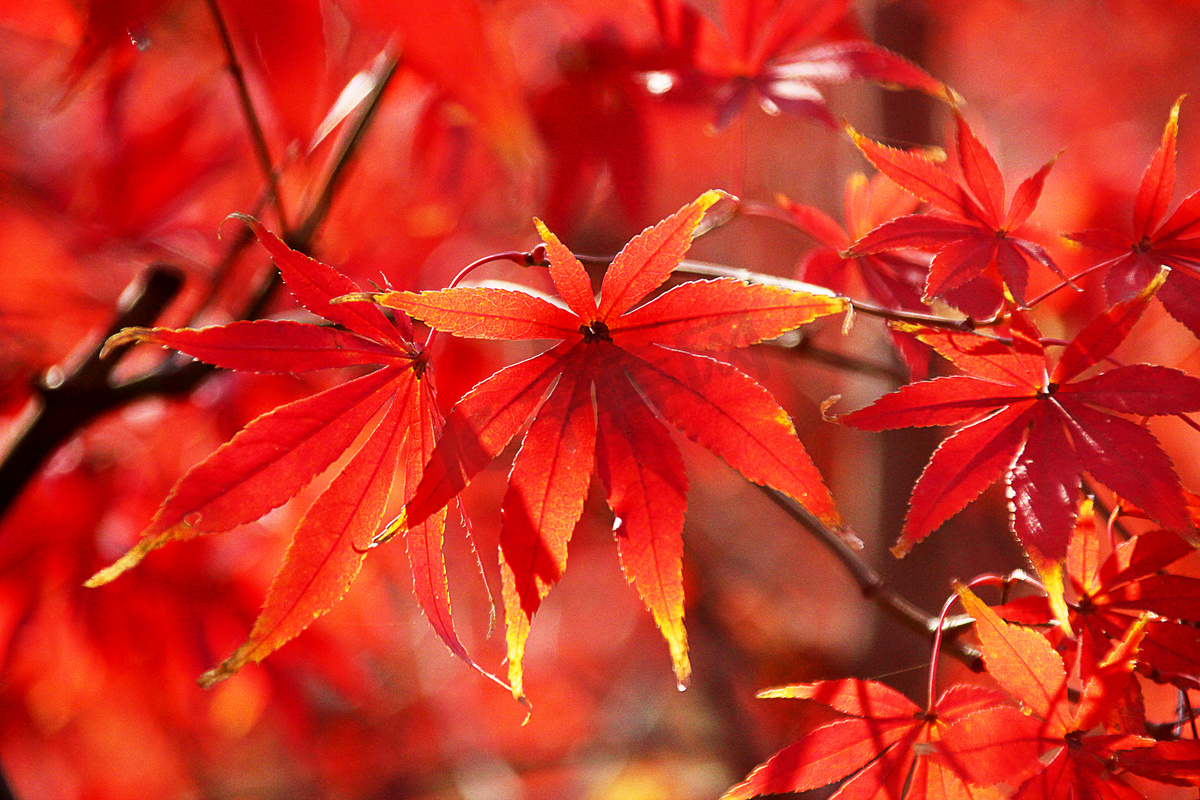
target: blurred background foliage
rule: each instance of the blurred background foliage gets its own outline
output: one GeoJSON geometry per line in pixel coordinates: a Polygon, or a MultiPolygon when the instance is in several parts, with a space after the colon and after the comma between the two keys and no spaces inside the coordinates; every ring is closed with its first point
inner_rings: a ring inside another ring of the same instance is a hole
{"type": "MultiPolygon", "coordinates": [[[[54,385],[102,336],[125,289],[153,263],[172,264],[186,279],[160,324],[219,323],[242,313],[270,266],[258,249],[235,250],[228,213],[259,213],[274,230],[294,226],[315,199],[388,43],[401,57],[310,251],[365,285],[436,289],[478,256],[533,246],[537,214],[577,252],[611,255],[632,235],[710,187],[769,204],[778,193],[839,215],[846,177],[867,167],[844,135],[818,120],[768,114],[752,102],[730,114],[695,77],[731,84],[753,67],[752,48],[704,41],[688,55],[680,21],[698,13],[715,33],[759,35],[776,13],[847,6],[814,40],[778,42],[778,56],[815,43],[863,36],[901,53],[956,89],[1013,184],[1063,148],[1035,220],[1049,232],[1119,224],[1173,100],[1197,84],[1200,4],[1184,0],[917,0],[834,2],[539,0],[219,0],[278,174],[285,221],[271,206],[209,5],[198,0],[0,0],[0,436],[11,437],[38,406],[40,381],[54,385]]],[[[622,798],[713,798],[789,740],[816,710],[753,699],[758,688],[849,673],[884,680],[915,697],[924,683],[929,644],[876,612],[835,561],[759,492],[698,446],[684,445],[691,478],[685,564],[694,679],[687,693],[676,692],[665,645],[618,569],[603,499],[594,493],[571,545],[571,571],[537,616],[525,661],[533,715],[449,654],[419,615],[400,547],[381,547],[338,608],[277,654],[206,693],[193,682],[246,637],[290,533],[316,489],[243,530],[161,550],[109,587],[86,591],[81,581],[129,547],[179,476],[258,414],[326,386],[337,376],[215,374],[184,394],[148,396],[101,416],[59,446],[0,519],[0,768],[16,798],[622,798]]],[[[903,595],[932,612],[949,593],[948,578],[1021,567],[999,492],[991,492],[899,563],[889,554],[912,484],[939,437],[937,430],[867,435],[822,421],[820,403],[836,393],[848,409],[873,399],[905,375],[881,326],[861,321],[847,338],[833,319],[787,347],[759,348],[736,361],[780,398],[866,547],[865,555],[903,595]],[[882,369],[830,366],[830,351],[882,369]]],[[[453,524],[446,543],[458,628],[474,654],[494,670],[505,650],[491,618],[499,503],[505,483],[503,459],[473,482],[464,499],[480,554],[453,524]]],[[[824,92],[834,117],[895,146],[943,145],[949,113],[930,97],[851,83],[824,92]]],[[[741,218],[697,242],[693,257],[790,277],[813,242],[768,219],[741,218]]],[[[440,339],[433,365],[447,406],[476,382],[525,352],[521,345],[440,339]]],[[[1153,347],[1156,362],[1197,371],[1196,340],[1157,308],[1126,356],[1153,347]]],[[[1155,423],[1186,485],[1198,485],[1200,463],[1179,436],[1182,422],[1155,423]]],[[[1180,148],[1181,191],[1196,190],[1197,128],[1185,103],[1180,148]]],[[[1086,295],[1061,292],[1051,303],[1065,330],[1098,312],[1086,295]]],[[[143,347],[119,364],[117,377],[136,375],[166,358],[143,347]]],[[[487,276],[545,289],[544,274],[498,265],[487,276]]],[[[1050,233],[1045,240],[1069,274],[1074,255],[1050,233]]],[[[276,294],[266,313],[296,315],[288,297],[276,294]]]]}

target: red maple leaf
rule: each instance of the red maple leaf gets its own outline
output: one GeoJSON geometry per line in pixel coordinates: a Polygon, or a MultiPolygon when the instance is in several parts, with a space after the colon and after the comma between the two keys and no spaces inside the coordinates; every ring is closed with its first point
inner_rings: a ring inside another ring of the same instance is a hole
{"type": "Polygon", "coordinates": [[[1194,192],[1183,200],[1172,215],[1163,221],[1174,193],[1179,110],[1184,98],[1180,97],[1173,106],[1158,149],[1144,172],[1134,204],[1132,232],[1124,235],[1111,230],[1093,229],[1067,235],[1072,239],[1101,253],[1103,260],[1096,266],[1107,267],[1105,289],[1110,303],[1127,300],[1142,291],[1162,269],[1170,271],[1158,294],[1164,308],[1200,337],[1200,192],[1194,192]]]}
{"type": "Polygon", "coordinates": [[[615,531],[623,567],[669,643],[678,680],[683,685],[690,673],[683,620],[682,541],[687,483],[681,455],[660,417],[717,454],[752,481],[775,488],[802,503],[829,526],[843,527],[830,495],[785,413],[764,388],[730,365],[688,350],[721,350],[750,345],[846,307],[843,298],[800,293],[724,279],[683,283],[635,309],[636,305],[665,282],[682,259],[707,208],[722,196],[710,191],[629,242],[607,270],[598,305],[587,273],[566,247],[539,222],[550,263],[550,275],[567,309],[527,293],[493,288],[456,288],[422,293],[394,292],[376,295],[378,301],[455,335],[494,339],[556,339],[562,342],[534,358],[505,368],[471,390],[451,409],[443,435],[406,511],[408,524],[417,524],[444,506],[509,443],[530,415],[535,415],[509,476],[500,539],[510,683],[521,697],[522,656],[532,616],[565,567],[568,541],[581,514],[594,465],[616,518],[615,531]]]}
{"type": "Polygon", "coordinates": [[[1061,275],[1060,269],[1041,245],[1013,234],[1026,222],[1036,206],[1046,178],[1057,157],[1020,184],[1005,212],[1005,186],[1000,170],[987,148],[975,137],[964,118],[956,113],[958,159],[964,186],[926,156],[881,145],[850,129],[850,134],[868,161],[894,181],[934,208],[935,214],[910,214],[882,224],[858,240],[851,249],[856,256],[909,248],[935,253],[927,279],[926,298],[940,297],[972,317],[987,318],[1003,308],[1005,287],[1017,304],[1023,307],[1030,263],[1039,263],[1061,275]]]}
{"type": "Polygon", "coordinates": [[[995,791],[969,786],[940,761],[924,757],[953,722],[969,714],[1009,702],[1004,693],[981,686],[959,685],[951,687],[926,711],[891,688],[876,682],[849,679],[788,686],[759,693],[759,697],[811,699],[829,706],[846,716],[814,729],[758,767],[743,781],[729,790],[721,800],[747,800],[758,795],[812,790],[851,776],[832,798],[888,798],[892,800],[967,800],[1000,797],[995,791]]]}
{"type": "MultiPolygon", "coordinates": [[[[844,195],[844,228],[818,208],[779,197],[778,202],[795,226],[822,245],[806,254],[797,271],[798,279],[829,288],[841,294],[852,294],[860,287],[867,295],[887,308],[909,311],[929,311],[921,299],[922,289],[928,269],[928,262],[916,253],[888,252],[857,256],[847,254],[852,242],[884,222],[914,211],[919,201],[880,172],[869,180],[862,173],[856,173],[848,179],[844,195]]],[[[929,351],[909,334],[892,330],[892,340],[910,368],[924,378],[927,368],[929,351]]]]}
{"type": "Polygon", "coordinates": [[[685,63],[680,89],[708,95],[717,106],[717,126],[723,126],[733,119],[756,94],[762,107],[772,114],[785,113],[818,119],[835,128],[837,124],[818,86],[863,80],[890,87],[915,89],[940,98],[952,98],[954,93],[915,64],[886,49],[864,40],[850,12],[850,0],[776,0],[767,3],[730,0],[721,4],[721,28],[683,4],[655,3],[659,24],[674,56],[674,65],[685,63]]]}
{"type": "Polygon", "coordinates": [[[893,552],[901,556],[1003,475],[1009,492],[1012,529],[1038,565],[1064,559],[1079,503],[1081,475],[1084,471],[1174,531],[1191,536],[1194,532],[1175,471],[1153,435],[1142,426],[1112,412],[1149,416],[1200,410],[1200,380],[1176,369],[1145,364],[1126,365],[1080,381],[1079,375],[1108,356],[1124,339],[1149,302],[1150,291],[1097,317],[1075,337],[1052,368],[1037,330],[1022,312],[1014,312],[1010,323],[1011,343],[976,334],[914,328],[917,336],[967,374],[911,384],[884,396],[868,407],[839,418],[845,423],[866,430],[967,423],[941,443],[915,486],[904,528],[893,552]]]}
{"type": "MultiPolygon", "coordinates": [[[[289,290],[304,307],[341,328],[280,320],[243,321],[198,329],[129,328],[110,340],[110,346],[132,341],[157,343],[219,367],[257,372],[295,373],[337,367],[378,366],[375,370],[260,416],[180,479],[133,549],[88,581],[89,587],[108,583],[164,544],[228,530],[255,520],[293,497],[353,445],[374,417],[380,420],[344,468],[303,517],[249,638],[235,653],[200,679],[206,686],[225,678],[250,661],[260,661],[331,608],[358,573],[393,491],[406,500],[431,453],[441,424],[423,351],[412,342],[412,324],[404,317],[393,323],[376,307],[368,303],[330,304],[332,299],[360,290],[353,282],[330,267],[294,251],[252,219],[246,218],[276,263],[289,290]]],[[[439,511],[408,530],[407,543],[417,599],[434,628],[454,653],[472,663],[453,628],[441,549],[445,511],[439,511]]]]}
{"type": "MultiPolygon", "coordinates": [[[[1067,552],[1066,569],[1077,599],[1066,603],[1074,639],[1064,638],[1058,647],[1067,659],[1080,652],[1081,678],[1089,679],[1091,666],[1145,614],[1152,614],[1137,654],[1138,667],[1154,681],[1169,681],[1183,688],[1197,688],[1195,676],[1200,669],[1200,632],[1193,623],[1200,622],[1200,580],[1165,570],[1195,549],[1173,532],[1160,529],[1144,532],[1118,545],[1106,558],[1100,558],[1102,525],[1098,524],[1086,500],[1067,552]]],[[[1037,595],[1023,598],[996,609],[1006,620],[1028,624],[1052,624],[1056,616],[1046,597],[1037,595]]]]}
{"type": "MultiPolygon", "coordinates": [[[[1124,760],[1143,765],[1140,775],[1163,781],[1164,762],[1196,758],[1196,743],[1167,743],[1160,753],[1154,753],[1164,744],[1144,736],[1144,719],[1132,728],[1104,725],[1117,705],[1127,697],[1127,687],[1132,681],[1133,660],[1144,633],[1144,621],[1135,625],[1100,659],[1074,705],[1068,697],[1066,671],[1062,658],[1040,632],[1006,623],[967,588],[956,586],[966,611],[974,618],[986,668],[999,684],[1025,706],[1025,710],[999,705],[965,716],[946,731],[937,747],[944,758],[974,784],[1004,787],[1019,800],[1050,800],[1056,798],[1131,800],[1144,797],[1120,777],[1124,760]]],[[[1179,777],[1164,776],[1176,784],[1179,777]]]]}

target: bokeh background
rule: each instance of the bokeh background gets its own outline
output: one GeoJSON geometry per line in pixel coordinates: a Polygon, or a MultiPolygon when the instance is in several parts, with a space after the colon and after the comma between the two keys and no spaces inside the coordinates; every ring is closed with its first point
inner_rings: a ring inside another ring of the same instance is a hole
{"type": "MultiPolygon", "coordinates": [[[[419,614],[401,543],[376,549],[346,599],[295,641],[208,692],[194,681],[245,639],[293,528],[322,483],[250,527],[159,551],[110,586],[89,591],[82,580],[129,548],[178,477],[257,415],[346,377],[213,374],[185,392],[150,395],[101,415],[57,446],[0,517],[0,794],[38,798],[633,798],[714,798],[804,728],[804,704],[754,700],[754,691],[780,683],[855,674],[922,696],[930,644],[877,612],[833,558],[767,499],[704,449],[684,443],[690,481],[685,567],[694,681],[677,692],[666,646],[618,568],[609,512],[595,489],[571,544],[569,571],[535,618],[525,664],[532,714],[450,654],[419,614]]],[[[1184,0],[899,0],[895,2],[612,0],[219,0],[294,223],[314,201],[386,47],[401,58],[311,250],[364,285],[436,289],[478,256],[533,246],[536,214],[579,253],[612,254],[635,233],[712,187],[769,205],[779,193],[839,216],[846,178],[867,167],[841,131],[815,120],[768,113],[751,101],[721,127],[711,91],[691,91],[685,67],[731,83],[746,66],[735,43],[703,50],[696,64],[681,61],[679,20],[698,12],[721,34],[758,33],[779,13],[838,11],[816,37],[779,43],[780,57],[820,42],[864,36],[913,60],[965,97],[964,111],[996,154],[1011,187],[1061,150],[1035,220],[1068,273],[1083,265],[1054,233],[1122,222],[1173,101],[1200,85],[1200,4],[1184,0]]],[[[256,213],[278,230],[209,4],[196,0],[0,0],[0,441],[13,438],[39,406],[38,383],[60,380],[111,324],[124,291],[160,262],[186,277],[161,324],[220,323],[241,314],[270,267],[256,247],[232,257],[230,212],[256,213]]],[[[999,492],[990,491],[901,562],[889,555],[914,481],[941,433],[862,434],[824,421],[820,404],[837,394],[844,409],[864,404],[907,377],[881,325],[860,319],[848,336],[833,319],[790,342],[736,355],[737,364],[768,386],[789,411],[876,567],[897,591],[931,612],[948,596],[950,578],[1022,567],[999,492]]],[[[457,624],[472,653],[496,671],[505,650],[490,595],[499,586],[495,552],[507,459],[501,457],[464,495],[471,533],[452,523],[445,544],[457,624]]],[[[833,116],[897,147],[945,145],[949,111],[931,97],[859,83],[824,87],[833,116]]],[[[696,242],[694,257],[788,277],[815,243],[770,218],[739,218],[696,242]]],[[[513,344],[440,340],[433,365],[445,403],[527,351],[513,344]]],[[[1197,341],[1156,307],[1122,355],[1196,371],[1197,341]]],[[[1099,310],[1097,293],[1059,293],[1039,321],[1068,333],[1099,310]]],[[[1193,435],[1180,422],[1156,426],[1187,487],[1200,485],[1193,435]]],[[[1189,100],[1181,116],[1179,190],[1195,191],[1199,129],[1189,100]]],[[[137,349],[117,367],[117,381],[155,368],[166,355],[137,349]]],[[[485,277],[546,288],[538,271],[495,265],[485,277]]],[[[264,313],[303,318],[281,294],[264,313]]]]}

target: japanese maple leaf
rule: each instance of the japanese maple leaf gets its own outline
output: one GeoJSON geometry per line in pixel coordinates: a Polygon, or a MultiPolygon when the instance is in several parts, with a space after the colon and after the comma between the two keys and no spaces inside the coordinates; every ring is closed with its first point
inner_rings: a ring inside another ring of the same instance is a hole
{"type": "Polygon", "coordinates": [[[1022,312],[1014,312],[1010,323],[1011,344],[982,335],[915,328],[916,335],[967,374],[911,384],[884,396],[871,405],[839,419],[864,430],[965,424],[940,444],[914,488],[906,521],[894,552],[901,556],[1003,475],[1008,490],[1011,528],[1038,565],[1063,560],[1077,513],[1082,472],[1086,472],[1168,528],[1194,539],[1194,529],[1185,507],[1181,486],[1170,462],[1151,432],[1117,413],[1151,416],[1200,410],[1200,380],[1170,368],[1139,363],[1115,368],[1094,377],[1078,380],[1080,374],[1108,356],[1119,345],[1149,303],[1150,291],[1097,317],[1078,334],[1052,368],[1036,328],[1022,312]]]}
{"type": "MultiPolygon", "coordinates": [[[[852,242],[884,222],[914,211],[919,201],[881,173],[868,180],[864,174],[856,173],[848,179],[844,195],[844,228],[820,209],[779,197],[779,204],[798,228],[817,242],[820,246],[806,254],[797,271],[801,280],[829,288],[841,294],[852,294],[859,286],[873,299],[888,308],[909,311],[927,311],[928,307],[920,300],[928,263],[915,253],[883,252],[872,255],[854,256],[847,254],[852,242]]],[[[924,377],[930,351],[907,333],[892,331],[893,342],[909,366],[924,377]]]]}
{"type": "Polygon", "coordinates": [[[759,697],[813,699],[846,715],[811,731],[755,769],[745,780],[727,791],[721,800],[745,800],[765,794],[808,791],[849,777],[830,800],[857,798],[887,798],[891,800],[966,800],[1001,797],[997,791],[968,785],[942,763],[922,756],[955,721],[971,713],[1009,703],[1007,696],[997,690],[971,685],[956,685],[944,692],[929,711],[921,708],[896,691],[878,682],[847,679],[788,686],[759,693],[759,697]]]}
{"type": "MultiPolygon", "coordinates": [[[[379,420],[335,480],[318,497],[299,524],[248,640],[231,656],[200,679],[206,686],[225,678],[250,661],[260,661],[329,610],[355,578],[393,492],[407,499],[431,453],[441,425],[423,350],[412,343],[412,325],[405,317],[393,322],[369,303],[331,304],[329,300],[359,290],[353,282],[330,267],[294,251],[252,219],[245,218],[276,263],[289,290],[304,307],[341,328],[280,320],[242,321],[199,329],[129,328],[110,340],[110,346],[131,341],[157,343],[219,367],[257,372],[295,373],[337,367],[377,366],[372,371],[258,417],[180,479],[135,546],[88,581],[89,587],[108,583],[164,544],[228,530],[255,520],[288,501],[350,448],[376,416],[379,420]]],[[[434,628],[454,653],[472,663],[453,629],[441,546],[445,511],[440,510],[408,528],[407,543],[417,599],[434,628]]]]}
{"type": "Polygon", "coordinates": [[[815,118],[835,128],[837,124],[818,86],[864,80],[890,87],[915,89],[945,99],[953,96],[950,90],[913,63],[873,43],[863,40],[849,10],[851,0],[775,0],[766,3],[731,0],[721,3],[722,28],[683,5],[675,17],[687,15],[686,24],[670,25],[667,20],[669,4],[655,4],[666,40],[685,31],[692,37],[687,42],[674,42],[675,55],[690,49],[683,58],[693,69],[683,73],[681,90],[687,91],[690,79],[712,84],[706,88],[717,105],[717,126],[723,126],[733,119],[755,94],[765,111],[815,118]]]}
{"type": "Polygon", "coordinates": [[[1170,273],[1157,294],[1165,309],[1200,337],[1200,192],[1194,192],[1183,200],[1172,215],[1163,221],[1174,192],[1176,172],[1176,149],[1181,98],[1173,106],[1158,149],[1144,172],[1134,204],[1132,230],[1129,234],[1097,229],[1068,234],[1068,238],[1099,251],[1103,258],[1098,266],[1107,268],[1105,288],[1110,303],[1126,300],[1142,291],[1160,270],[1167,269],[1170,273]]]}
{"type": "Polygon", "coordinates": [[[444,506],[509,443],[530,415],[535,415],[512,469],[503,503],[500,542],[510,681],[518,697],[522,691],[522,657],[532,615],[565,568],[568,541],[581,514],[594,466],[616,518],[615,529],[622,566],[668,641],[679,683],[686,683],[690,671],[684,627],[681,557],[687,482],[680,453],[662,419],[716,453],[752,481],[773,487],[798,501],[828,525],[841,530],[842,521],[827,490],[786,414],[764,388],[730,365],[690,350],[721,350],[750,345],[846,307],[841,297],[799,293],[726,279],[685,283],[636,308],[638,303],[664,283],[681,260],[706,209],[722,196],[711,191],[629,242],[607,270],[597,304],[587,273],[566,247],[539,222],[550,265],[550,275],[567,309],[527,293],[491,288],[457,288],[421,293],[393,292],[376,299],[454,335],[500,339],[557,339],[561,342],[540,355],[502,370],[475,387],[454,406],[427,469],[406,509],[407,524],[417,524],[444,506]]]}
{"type": "MultiPolygon", "coordinates": [[[[1175,683],[1182,688],[1196,688],[1195,676],[1200,670],[1200,631],[1194,623],[1200,622],[1200,580],[1165,570],[1195,549],[1170,530],[1150,530],[1121,543],[1105,558],[1101,558],[1100,528],[1086,503],[1067,550],[1066,571],[1077,598],[1068,604],[1069,622],[1077,638],[1064,640],[1058,648],[1068,658],[1081,651],[1081,677],[1090,678],[1090,666],[1147,613],[1152,614],[1137,654],[1138,665],[1151,679],[1175,683]]],[[[1026,624],[1050,624],[1055,616],[1044,596],[1030,596],[996,609],[1005,619],[1026,624]]]]}
{"type": "Polygon", "coordinates": [[[956,113],[958,159],[963,179],[961,183],[924,155],[883,146],[850,129],[851,136],[866,158],[885,175],[932,207],[935,213],[907,215],[880,225],[858,240],[851,249],[854,255],[868,255],[912,247],[934,253],[925,288],[927,298],[940,297],[972,317],[987,318],[1003,307],[1005,288],[1017,304],[1024,307],[1030,263],[1039,263],[1061,275],[1059,268],[1041,245],[1013,234],[1029,219],[1040,197],[1045,180],[1056,159],[1052,159],[1019,186],[1006,210],[1004,180],[992,155],[974,135],[964,118],[956,113]]]}
{"type": "MultiPolygon", "coordinates": [[[[963,717],[945,732],[937,746],[943,757],[975,785],[1003,786],[1019,800],[1048,800],[1060,798],[1122,800],[1144,797],[1121,778],[1118,763],[1133,752],[1155,749],[1159,743],[1143,735],[1144,723],[1135,730],[1111,730],[1100,725],[1126,696],[1125,686],[1132,681],[1133,659],[1144,632],[1143,624],[1136,625],[1105,655],[1085,685],[1077,706],[1068,699],[1066,670],[1061,657],[1040,632],[1006,623],[966,587],[956,587],[967,612],[974,618],[986,669],[1006,691],[1022,702],[1024,710],[1001,704],[963,717]]],[[[1169,753],[1159,761],[1179,754],[1169,753]]]]}

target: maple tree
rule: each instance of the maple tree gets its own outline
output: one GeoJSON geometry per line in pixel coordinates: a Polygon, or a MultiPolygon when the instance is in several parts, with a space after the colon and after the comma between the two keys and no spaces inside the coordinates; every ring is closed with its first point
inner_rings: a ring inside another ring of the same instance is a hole
{"type": "Polygon", "coordinates": [[[1193,705],[1200,683],[1197,463],[1200,193],[1193,190],[1187,71],[1155,71],[1183,54],[1200,17],[1185,4],[1105,3],[1092,15],[1061,6],[902,1],[879,9],[845,0],[608,3],[288,0],[270,9],[249,0],[59,1],[0,8],[0,253],[10,274],[0,306],[0,406],[7,437],[0,470],[0,797],[207,796],[263,794],[467,796],[502,774],[516,795],[753,797],[828,788],[837,798],[1167,798],[1200,786],[1200,743],[1193,705]],[[1129,75],[1079,66],[1113,44],[1091,16],[1120,20],[1129,75]],[[898,10],[930,25],[918,47],[887,49],[904,38],[883,23],[898,10]],[[919,633],[906,642],[872,630],[876,611],[919,633]],[[931,141],[916,141],[895,110],[921,117],[931,141]],[[1040,24],[1073,34],[1024,50],[1040,24]],[[909,700],[911,672],[928,669],[925,702],[909,700]],[[498,605],[506,634],[490,635],[498,605]]]}

